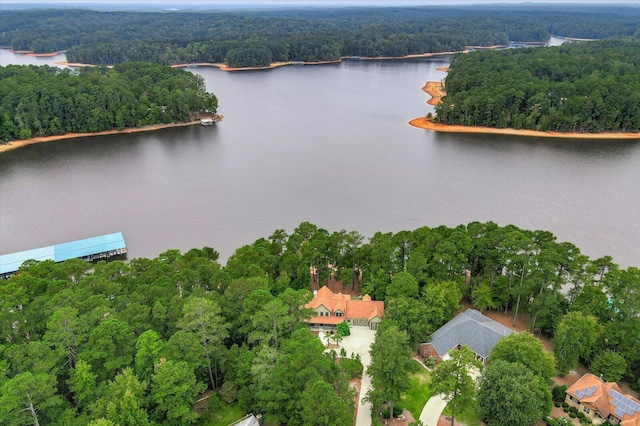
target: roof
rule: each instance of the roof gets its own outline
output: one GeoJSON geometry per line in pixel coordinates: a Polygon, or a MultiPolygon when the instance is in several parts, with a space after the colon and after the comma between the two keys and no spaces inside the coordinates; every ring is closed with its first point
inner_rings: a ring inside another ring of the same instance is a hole
{"type": "Polygon", "coordinates": [[[604,419],[612,414],[621,420],[619,425],[628,426],[640,426],[640,401],[630,396],[623,394],[619,386],[613,382],[605,382],[593,374],[587,373],[566,390],[566,393],[579,400],[581,404],[586,405],[600,413],[604,419]]]}
{"type": "Polygon", "coordinates": [[[330,316],[321,316],[313,317],[309,322],[313,324],[337,324],[347,319],[366,319],[370,320],[376,317],[382,318],[384,311],[384,301],[372,301],[370,297],[366,295],[360,300],[351,300],[351,296],[340,293],[333,293],[328,287],[324,286],[319,289],[312,300],[306,306],[307,308],[316,309],[321,306],[327,309],[331,314],[330,316]],[[336,311],[340,311],[344,314],[340,317],[334,316],[336,311]]]}
{"type": "Polygon", "coordinates": [[[258,418],[252,414],[249,414],[237,421],[230,424],[228,425],[231,426],[259,426],[260,424],[258,418]]]}
{"type": "Polygon", "coordinates": [[[0,255],[0,274],[11,273],[17,271],[24,262],[31,259],[39,261],[50,260],[57,262],[61,262],[65,260],[87,256],[104,252],[126,248],[123,236],[121,232],[109,234],[65,243],[13,253],[0,255]]]}
{"type": "Polygon", "coordinates": [[[474,352],[482,357],[486,358],[500,339],[514,332],[515,331],[483,315],[479,311],[472,309],[468,309],[455,317],[431,335],[431,340],[427,343],[432,345],[441,357],[452,349],[459,345],[467,345],[474,352]]]}

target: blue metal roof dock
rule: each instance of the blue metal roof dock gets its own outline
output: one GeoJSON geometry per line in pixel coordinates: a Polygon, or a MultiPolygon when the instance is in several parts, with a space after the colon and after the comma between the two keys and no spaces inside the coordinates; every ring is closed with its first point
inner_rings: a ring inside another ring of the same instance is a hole
{"type": "Polygon", "coordinates": [[[115,256],[122,256],[126,255],[126,246],[123,236],[121,232],[109,234],[65,243],[8,254],[0,255],[0,278],[6,278],[16,272],[25,261],[32,259],[38,261],[51,260],[58,262],[74,258],[79,258],[88,261],[106,259],[115,256]]]}

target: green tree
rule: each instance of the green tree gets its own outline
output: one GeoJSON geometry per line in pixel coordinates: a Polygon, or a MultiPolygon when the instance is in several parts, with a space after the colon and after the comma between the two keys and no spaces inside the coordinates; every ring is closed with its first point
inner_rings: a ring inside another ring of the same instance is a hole
{"type": "Polygon", "coordinates": [[[91,371],[91,366],[83,360],[79,360],[75,367],[70,370],[70,377],[67,381],[67,385],[72,393],[77,406],[84,410],[88,405],[94,399],[96,383],[96,376],[91,371]]]}
{"type": "Polygon", "coordinates": [[[611,350],[605,350],[596,356],[590,366],[590,369],[592,373],[600,377],[607,382],[616,382],[620,380],[627,370],[627,362],[619,353],[611,350]]]}
{"type": "Polygon", "coordinates": [[[480,380],[477,398],[480,414],[489,426],[528,426],[545,417],[551,410],[552,403],[551,392],[545,380],[540,376],[536,375],[520,363],[511,363],[501,360],[495,360],[486,367],[480,380]]]}
{"type": "Polygon", "coordinates": [[[553,354],[545,350],[540,340],[536,338],[531,334],[526,332],[513,333],[503,338],[495,345],[490,354],[490,362],[494,362],[498,360],[506,361],[512,363],[519,363],[525,366],[535,374],[539,375],[549,381],[555,374],[555,360],[553,354]]]}
{"type": "Polygon", "coordinates": [[[258,341],[273,345],[276,350],[279,348],[279,339],[287,332],[292,319],[288,309],[278,298],[268,303],[260,310],[253,315],[253,325],[254,329],[249,336],[249,340],[252,342],[258,341]]]}
{"type": "Polygon", "coordinates": [[[564,316],[562,320],[558,324],[552,344],[558,367],[560,371],[565,373],[577,363],[580,358],[586,359],[590,356],[595,344],[598,340],[603,328],[598,322],[595,317],[577,312],[570,312],[564,316]]]}
{"type": "Polygon", "coordinates": [[[164,343],[158,333],[152,330],[147,330],[139,336],[136,342],[135,369],[136,374],[143,380],[150,380],[155,365],[159,362],[164,349],[164,343]]]}
{"type": "Polygon", "coordinates": [[[391,277],[391,281],[386,290],[386,300],[398,297],[404,297],[417,298],[419,294],[419,288],[417,280],[410,274],[406,272],[400,272],[395,274],[391,277]]]}
{"type": "Polygon", "coordinates": [[[115,375],[117,371],[132,364],[135,347],[135,338],[132,330],[126,323],[116,318],[108,317],[90,332],[88,343],[80,355],[80,358],[91,364],[99,381],[105,381],[115,375]]]}
{"type": "Polygon", "coordinates": [[[2,385],[0,396],[0,418],[7,424],[17,425],[30,424],[39,425],[41,421],[44,424],[55,421],[63,405],[62,398],[56,394],[56,380],[54,375],[43,373],[33,374],[28,371],[17,375],[2,385]]]}
{"type": "Polygon", "coordinates": [[[385,309],[385,317],[395,322],[400,330],[406,332],[412,344],[424,341],[434,330],[429,322],[425,317],[429,309],[422,300],[405,297],[398,297],[389,300],[386,304],[385,309]]]}
{"type": "Polygon", "coordinates": [[[186,362],[165,361],[156,366],[155,372],[152,378],[150,398],[156,406],[155,410],[156,420],[161,421],[166,420],[167,424],[178,425],[191,423],[198,418],[198,415],[192,408],[199,393],[206,389],[206,385],[197,382],[195,375],[186,362]]]}
{"type": "Polygon", "coordinates": [[[477,308],[482,312],[483,310],[488,309],[495,308],[496,306],[495,302],[493,301],[491,288],[487,283],[482,283],[476,287],[472,290],[472,294],[473,306],[477,308]]]}
{"type": "Polygon", "coordinates": [[[373,404],[376,410],[381,403],[388,402],[391,415],[393,417],[393,405],[409,387],[409,374],[411,370],[411,351],[407,334],[399,330],[397,326],[393,325],[387,327],[383,326],[379,329],[370,351],[371,361],[366,373],[370,376],[373,389],[368,391],[366,396],[367,400],[373,404]]]}
{"type": "Polygon", "coordinates": [[[453,350],[449,352],[450,359],[441,361],[435,368],[431,377],[430,386],[431,390],[434,395],[442,395],[451,411],[451,424],[453,426],[455,415],[461,412],[463,408],[467,406],[472,402],[475,395],[475,384],[473,378],[468,374],[471,368],[477,367],[474,354],[466,345],[457,350],[453,350]]]}
{"type": "Polygon", "coordinates": [[[229,325],[222,316],[220,308],[216,302],[200,297],[191,297],[185,301],[183,308],[183,317],[177,322],[180,329],[194,333],[203,347],[208,369],[209,377],[212,388],[215,389],[216,385],[214,378],[214,370],[213,363],[215,362],[216,376],[217,374],[217,360],[213,357],[220,349],[223,345],[224,339],[228,337],[228,331],[229,325]]]}
{"type": "Polygon", "coordinates": [[[301,414],[303,426],[341,426],[353,423],[353,414],[354,410],[353,403],[352,395],[339,396],[330,384],[322,380],[317,380],[306,387],[302,395],[301,404],[303,408],[301,414]]]}
{"type": "Polygon", "coordinates": [[[69,307],[62,307],[53,313],[47,322],[47,331],[44,336],[44,340],[48,342],[56,349],[65,354],[66,360],[65,364],[71,368],[75,366],[75,362],[81,345],[85,342],[88,336],[88,327],[85,319],[80,318],[77,309],[69,307]]]}

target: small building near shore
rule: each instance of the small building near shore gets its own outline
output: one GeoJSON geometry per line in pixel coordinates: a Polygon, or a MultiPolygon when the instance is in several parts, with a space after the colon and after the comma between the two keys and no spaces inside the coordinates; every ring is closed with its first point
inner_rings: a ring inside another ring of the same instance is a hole
{"type": "Polygon", "coordinates": [[[40,248],[7,254],[0,255],[0,279],[7,278],[16,273],[24,262],[28,260],[33,260],[40,261],[51,260],[57,263],[70,259],[77,258],[90,262],[115,258],[126,258],[127,249],[123,236],[121,232],[109,234],[40,248]]]}

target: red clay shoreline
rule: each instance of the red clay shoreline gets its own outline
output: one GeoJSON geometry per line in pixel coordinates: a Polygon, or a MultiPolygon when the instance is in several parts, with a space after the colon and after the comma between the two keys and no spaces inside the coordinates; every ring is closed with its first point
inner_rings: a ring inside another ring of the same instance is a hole
{"type": "MultiPolygon", "coordinates": [[[[640,133],[616,133],[612,132],[600,133],[555,132],[548,132],[508,128],[495,128],[476,126],[448,125],[437,123],[424,117],[420,117],[409,121],[412,126],[427,130],[446,133],[490,134],[534,137],[557,138],[613,140],[626,139],[640,139],[640,133]]],[[[445,93],[442,82],[426,82],[422,90],[431,96],[427,104],[434,106],[438,104],[445,93]]],[[[443,67],[438,71],[444,71],[443,67]]]]}
{"type": "MultiPolygon", "coordinates": [[[[138,133],[152,131],[168,128],[177,127],[184,127],[202,123],[198,120],[180,123],[174,123],[151,125],[142,127],[126,128],[123,130],[112,129],[98,132],[76,133],[69,133],[61,135],[41,136],[23,140],[14,140],[4,143],[0,143],[0,154],[9,151],[30,145],[68,139],[108,135],[138,133]]],[[[218,114],[217,118],[215,122],[221,121],[224,117],[218,114]]]]}

